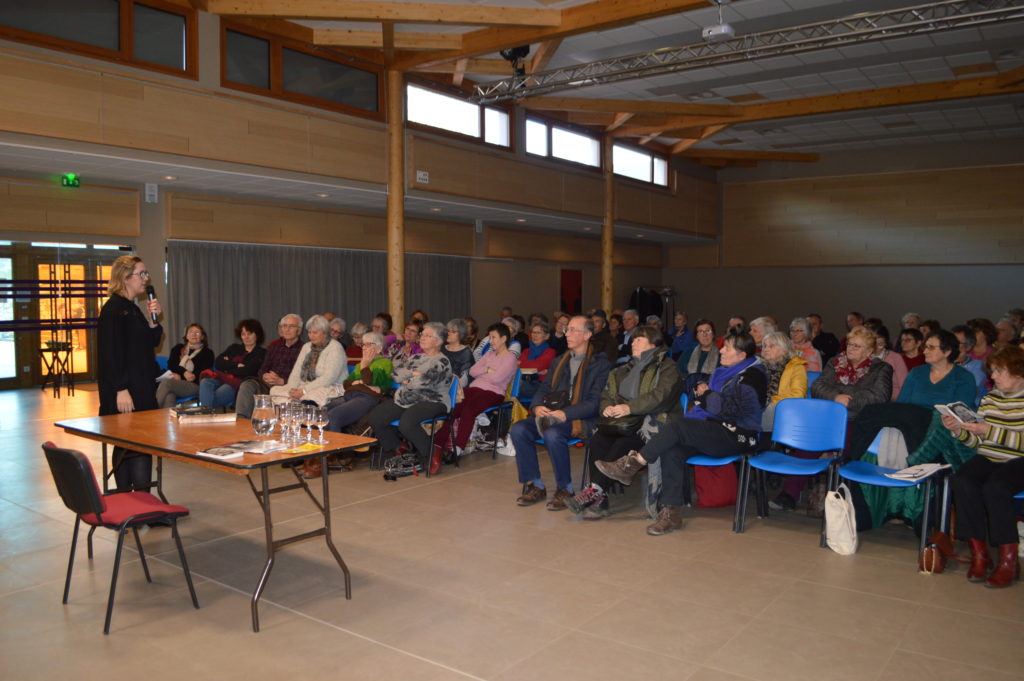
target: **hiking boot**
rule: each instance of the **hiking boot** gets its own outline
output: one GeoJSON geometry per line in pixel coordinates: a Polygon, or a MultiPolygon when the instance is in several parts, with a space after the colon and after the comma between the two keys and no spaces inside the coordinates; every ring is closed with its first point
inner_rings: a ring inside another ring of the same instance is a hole
{"type": "Polygon", "coordinates": [[[594,504],[598,504],[606,500],[606,496],[599,486],[591,484],[581,490],[581,492],[565,500],[566,507],[575,514],[580,514],[585,508],[594,504]]]}
{"type": "Polygon", "coordinates": [[[1004,588],[1011,585],[1020,578],[1020,565],[1018,555],[1018,543],[998,545],[999,560],[994,571],[988,577],[985,581],[985,586],[992,588],[1004,588]]]}
{"type": "Polygon", "coordinates": [[[610,513],[606,500],[601,502],[592,504],[584,508],[580,517],[585,520],[599,520],[607,517],[610,513]]]}
{"type": "Polygon", "coordinates": [[[654,536],[659,536],[682,528],[681,506],[666,506],[661,509],[655,522],[646,528],[648,534],[654,536]]]}
{"type": "Polygon", "coordinates": [[[568,491],[560,488],[556,490],[556,491],[551,501],[547,502],[546,509],[550,511],[559,511],[567,509],[567,500],[573,498],[573,494],[568,491]]]}
{"type": "Polygon", "coordinates": [[[532,483],[528,483],[522,495],[518,497],[516,501],[519,506],[529,506],[544,500],[547,496],[546,489],[537,487],[532,483]]]}
{"type": "Polygon", "coordinates": [[[596,461],[595,465],[604,475],[615,480],[627,486],[631,484],[635,476],[646,464],[640,462],[638,453],[631,450],[628,454],[614,461],[596,461]]]}

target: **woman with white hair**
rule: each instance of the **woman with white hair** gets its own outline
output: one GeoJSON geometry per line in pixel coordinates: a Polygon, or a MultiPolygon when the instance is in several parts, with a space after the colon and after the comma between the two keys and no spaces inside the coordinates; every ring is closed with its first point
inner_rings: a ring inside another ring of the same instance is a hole
{"type": "Polygon", "coordinates": [[[343,394],[344,390],[342,384],[346,367],[345,352],[339,343],[330,337],[330,326],[328,320],[321,315],[314,315],[308,319],[305,326],[309,340],[302,348],[285,385],[271,387],[270,394],[275,397],[292,400],[313,402],[322,407],[330,400],[343,394]]]}
{"type": "Polygon", "coordinates": [[[329,423],[326,429],[335,432],[342,432],[343,428],[355,423],[368,414],[380,401],[383,395],[391,388],[393,367],[390,359],[382,356],[384,345],[384,338],[380,333],[367,332],[361,335],[362,357],[343,384],[345,393],[327,404],[329,423]]]}
{"type": "MultiPolygon", "coordinates": [[[[762,432],[769,433],[773,430],[774,414],[778,403],[785,399],[806,397],[808,385],[807,374],[807,362],[799,355],[786,334],[776,331],[765,336],[762,341],[762,349],[760,358],[768,374],[767,405],[762,415],[761,426],[762,432]]],[[[786,476],[782,490],[773,501],[776,508],[793,509],[807,480],[807,476],[786,476]]]]}
{"type": "Polygon", "coordinates": [[[774,320],[766,316],[761,316],[750,322],[749,328],[749,332],[753,339],[756,345],[760,348],[764,338],[768,334],[778,331],[774,320]]]}
{"type": "Polygon", "coordinates": [[[822,362],[821,354],[812,344],[810,321],[805,317],[796,317],[789,324],[789,336],[793,348],[807,363],[807,371],[821,372],[822,362]]]}

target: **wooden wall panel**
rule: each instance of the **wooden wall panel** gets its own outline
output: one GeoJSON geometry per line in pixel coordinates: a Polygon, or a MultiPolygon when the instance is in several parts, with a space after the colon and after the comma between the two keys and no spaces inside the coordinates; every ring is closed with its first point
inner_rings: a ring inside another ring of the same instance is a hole
{"type": "Polygon", "coordinates": [[[61,138],[97,142],[102,140],[100,75],[85,71],[54,67],[50,65],[12,57],[0,54],[0,129],[61,138]]]}
{"type": "Polygon", "coordinates": [[[1024,263],[1024,165],[879,175],[725,184],[723,205],[722,265],[726,267],[897,264],[1024,263]]]}
{"type": "Polygon", "coordinates": [[[0,230],[120,236],[135,236],[139,234],[139,194],[133,190],[94,188],[65,188],[51,184],[17,180],[0,180],[0,230]]]}
{"type": "Polygon", "coordinates": [[[693,269],[718,267],[720,263],[720,256],[718,243],[698,246],[672,246],[667,248],[666,269],[693,269]]]}
{"type": "MultiPolygon", "coordinates": [[[[487,229],[487,253],[488,257],[552,261],[571,263],[601,263],[601,247],[599,238],[582,237],[491,227],[487,229]]],[[[615,266],[630,267],[661,268],[662,260],[662,248],[657,245],[638,244],[631,242],[618,242],[615,247],[614,262],[615,266]]]]}
{"type": "MultiPolygon", "coordinates": [[[[386,250],[384,217],[363,214],[186,196],[172,194],[167,238],[182,239],[361,249],[366,250],[386,250]]],[[[473,248],[473,227],[469,225],[426,220],[408,220],[406,227],[406,247],[408,252],[471,255],[473,248]]]]}

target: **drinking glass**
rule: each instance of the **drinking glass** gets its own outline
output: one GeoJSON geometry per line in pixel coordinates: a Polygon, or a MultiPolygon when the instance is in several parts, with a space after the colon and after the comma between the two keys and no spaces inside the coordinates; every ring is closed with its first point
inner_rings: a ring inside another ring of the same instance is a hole
{"type": "Polygon", "coordinates": [[[319,437],[318,444],[325,444],[326,442],[324,432],[325,426],[329,424],[328,411],[325,407],[319,407],[315,409],[315,423],[318,428],[320,433],[319,437]]]}
{"type": "Polygon", "coordinates": [[[305,442],[313,442],[313,429],[316,422],[316,411],[317,407],[314,405],[302,405],[302,422],[306,427],[305,442]]]}

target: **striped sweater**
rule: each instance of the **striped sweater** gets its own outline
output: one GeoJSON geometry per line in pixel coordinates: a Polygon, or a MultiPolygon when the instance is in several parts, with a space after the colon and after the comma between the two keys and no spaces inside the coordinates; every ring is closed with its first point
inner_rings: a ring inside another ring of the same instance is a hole
{"type": "Polygon", "coordinates": [[[988,424],[988,429],[984,436],[979,436],[962,429],[956,437],[969,447],[976,449],[978,453],[994,461],[1008,461],[1024,455],[1024,392],[1009,395],[1005,395],[995,388],[983,398],[978,411],[988,424]]]}

